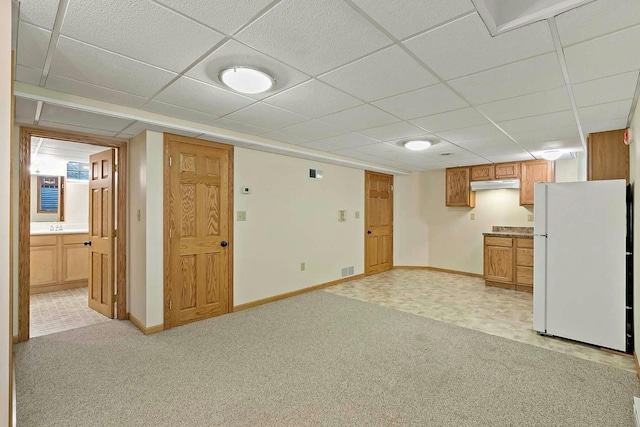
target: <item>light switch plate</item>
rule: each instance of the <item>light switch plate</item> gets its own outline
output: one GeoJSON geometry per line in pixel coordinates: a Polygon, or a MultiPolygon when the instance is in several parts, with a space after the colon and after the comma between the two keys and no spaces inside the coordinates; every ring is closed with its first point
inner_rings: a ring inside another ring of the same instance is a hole
{"type": "Polygon", "coordinates": [[[246,211],[237,211],[237,221],[246,221],[246,211]]]}
{"type": "Polygon", "coordinates": [[[529,222],[533,222],[534,220],[534,215],[530,214],[529,216],[528,214],[528,220],[529,222]]]}
{"type": "Polygon", "coordinates": [[[470,219],[473,220],[477,219],[476,218],[476,214],[475,213],[471,213],[470,215],[470,219]]]}
{"type": "Polygon", "coordinates": [[[360,217],[360,213],[359,211],[355,211],[354,217],[356,218],[354,219],[359,219],[360,217]]]}

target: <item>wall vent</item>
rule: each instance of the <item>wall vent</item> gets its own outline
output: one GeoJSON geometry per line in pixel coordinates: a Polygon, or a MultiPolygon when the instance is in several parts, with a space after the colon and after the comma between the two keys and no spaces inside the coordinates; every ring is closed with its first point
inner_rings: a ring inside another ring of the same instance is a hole
{"type": "Polygon", "coordinates": [[[313,179],[322,179],[323,177],[323,171],[318,169],[309,169],[309,177],[313,179]]]}
{"type": "Polygon", "coordinates": [[[341,269],[341,277],[345,277],[350,276],[354,274],[354,266],[350,266],[341,269]]]}

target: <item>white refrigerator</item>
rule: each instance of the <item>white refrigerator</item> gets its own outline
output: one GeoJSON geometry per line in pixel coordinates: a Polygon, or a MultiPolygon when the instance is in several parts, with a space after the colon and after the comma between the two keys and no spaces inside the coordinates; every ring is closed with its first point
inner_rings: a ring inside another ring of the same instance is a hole
{"type": "Polygon", "coordinates": [[[563,183],[536,183],[534,191],[534,264],[533,329],[542,333],[621,351],[626,350],[626,296],[627,290],[626,253],[627,213],[626,182],[621,180],[563,183]]]}

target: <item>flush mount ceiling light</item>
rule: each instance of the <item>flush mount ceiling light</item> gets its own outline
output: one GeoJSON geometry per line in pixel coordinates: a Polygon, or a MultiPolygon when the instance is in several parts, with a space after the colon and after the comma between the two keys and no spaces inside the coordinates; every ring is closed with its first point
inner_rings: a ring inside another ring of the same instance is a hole
{"type": "Polygon", "coordinates": [[[238,92],[249,94],[261,93],[267,91],[274,85],[275,81],[271,76],[261,71],[251,68],[239,66],[235,66],[223,70],[220,72],[219,77],[220,81],[230,88],[238,92]]]}
{"type": "Polygon", "coordinates": [[[542,157],[547,160],[553,161],[558,159],[562,156],[562,152],[558,150],[550,150],[542,153],[542,157]]]}
{"type": "Polygon", "coordinates": [[[404,147],[410,150],[415,151],[419,151],[424,150],[428,148],[432,145],[432,142],[425,140],[412,140],[404,142],[404,147]]]}

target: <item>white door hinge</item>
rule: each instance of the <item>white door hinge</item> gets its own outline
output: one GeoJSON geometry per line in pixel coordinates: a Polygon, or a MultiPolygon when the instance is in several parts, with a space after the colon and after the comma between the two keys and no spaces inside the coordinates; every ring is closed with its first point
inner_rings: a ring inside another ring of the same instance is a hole
{"type": "Polygon", "coordinates": [[[169,156],[169,167],[173,166],[172,165],[172,156],[169,156]]]}
{"type": "Polygon", "coordinates": [[[394,186],[392,185],[390,187],[392,192],[394,190],[394,186]]]}
{"type": "Polygon", "coordinates": [[[168,309],[171,310],[172,308],[172,302],[173,301],[169,300],[168,305],[168,309]]]}
{"type": "Polygon", "coordinates": [[[118,164],[114,164],[113,167],[113,172],[117,172],[118,170],[118,164]]]}
{"type": "Polygon", "coordinates": [[[172,229],[170,229],[169,232],[169,237],[171,240],[172,236],[172,229]]]}

